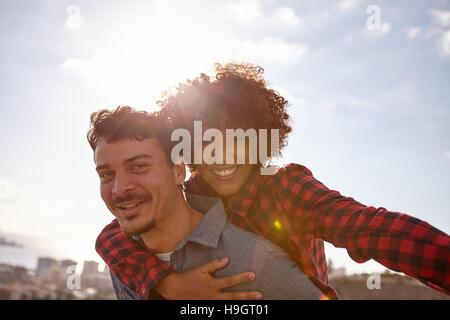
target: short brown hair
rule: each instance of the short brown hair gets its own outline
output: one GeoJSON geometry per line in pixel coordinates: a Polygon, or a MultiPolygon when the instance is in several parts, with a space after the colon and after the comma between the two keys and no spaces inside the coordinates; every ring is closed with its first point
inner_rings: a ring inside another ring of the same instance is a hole
{"type": "Polygon", "coordinates": [[[104,109],[91,114],[90,119],[91,126],[87,134],[87,139],[94,152],[100,139],[104,139],[108,142],[115,142],[124,139],[134,139],[140,141],[149,138],[156,138],[164,152],[168,163],[172,166],[171,156],[171,148],[170,135],[155,115],[144,111],[139,111],[127,106],[120,106],[113,110],[104,109]]]}

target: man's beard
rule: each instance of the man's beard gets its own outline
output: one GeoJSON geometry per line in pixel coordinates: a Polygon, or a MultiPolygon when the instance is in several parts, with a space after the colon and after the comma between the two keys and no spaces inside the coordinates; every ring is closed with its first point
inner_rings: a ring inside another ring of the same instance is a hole
{"type": "Polygon", "coordinates": [[[122,228],[122,230],[128,237],[140,235],[149,231],[153,229],[155,225],[155,219],[152,219],[152,220],[141,226],[137,229],[133,230],[127,230],[122,228]]]}

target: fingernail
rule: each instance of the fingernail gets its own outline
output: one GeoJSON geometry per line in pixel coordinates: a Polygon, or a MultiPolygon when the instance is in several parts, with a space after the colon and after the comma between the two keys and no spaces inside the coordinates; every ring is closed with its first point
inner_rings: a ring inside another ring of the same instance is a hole
{"type": "Polygon", "coordinates": [[[226,257],[221,259],[220,258],[220,262],[225,262],[229,259],[226,257]]]}
{"type": "Polygon", "coordinates": [[[255,278],[255,274],[254,273],[250,273],[248,276],[249,279],[254,279],[255,278]]]}
{"type": "Polygon", "coordinates": [[[260,294],[256,294],[255,297],[255,299],[259,300],[262,299],[262,295],[260,294]]]}

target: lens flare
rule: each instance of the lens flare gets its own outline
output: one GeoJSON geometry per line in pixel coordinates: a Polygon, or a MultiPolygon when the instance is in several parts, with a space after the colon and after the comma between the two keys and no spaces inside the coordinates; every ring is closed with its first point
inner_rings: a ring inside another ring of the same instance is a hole
{"type": "Polygon", "coordinates": [[[277,219],[274,223],[274,225],[277,230],[281,230],[282,229],[282,225],[281,224],[277,219]]]}
{"type": "Polygon", "coordinates": [[[319,299],[320,300],[331,300],[331,298],[324,294],[323,293],[319,299]]]}

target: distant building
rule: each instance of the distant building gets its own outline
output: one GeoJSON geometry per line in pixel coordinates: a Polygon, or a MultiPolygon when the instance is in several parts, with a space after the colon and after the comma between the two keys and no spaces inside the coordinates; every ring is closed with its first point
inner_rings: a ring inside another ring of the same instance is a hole
{"type": "Polygon", "coordinates": [[[50,287],[40,286],[36,284],[30,283],[13,283],[15,284],[8,285],[0,284],[0,300],[18,300],[41,299],[56,299],[57,296],[55,290],[50,287]]]}
{"type": "Polygon", "coordinates": [[[2,265],[4,264],[0,265],[0,284],[8,284],[13,283],[13,276],[14,272],[13,270],[13,266],[7,265],[2,265]]]}
{"type": "Polygon", "coordinates": [[[99,264],[95,261],[84,261],[82,274],[77,274],[75,268],[69,268],[77,265],[76,261],[68,259],[63,260],[59,260],[48,257],[38,257],[36,273],[32,273],[24,267],[16,266],[5,264],[0,264],[0,300],[6,300],[11,299],[15,300],[28,299],[115,299],[108,267],[102,272],[98,272],[99,264]]]}
{"type": "Polygon", "coordinates": [[[29,281],[30,280],[29,276],[28,271],[25,267],[17,266],[15,266],[14,269],[14,280],[17,282],[25,283],[29,281]]]}
{"type": "Polygon", "coordinates": [[[39,257],[38,259],[38,263],[36,271],[36,275],[39,276],[39,275],[42,271],[52,267],[58,265],[58,261],[52,258],[48,257],[39,257]]]}
{"type": "Polygon", "coordinates": [[[28,271],[26,268],[18,266],[14,266],[2,264],[0,264],[0,283],[5,284],[10,284],[18,282],[23,283],[29,282],[30,278],[29,279],[28,271]]]}
{"type": "Polygon", "coordinates": [[[66,281],[67,275],[66,268],[61,266],[61,265],[56,264],[44,269],[39,270],[41,271],[37,274],[37,279],[38,279],[44,282],[42,283],[54,284],[57,289],[64,289],[66,286],[66,281]]]}
{"type": "Polygon", "coordinates": [[[98,269],[99,265],[98,262],[94,261],[84,261],[84,264],[82,274],[85,275],[94,275],[98,274],[98,269]]]}
{"type": "Polygon", "coordinates": [[[54,284],[57,289],[66,289],[66,282],[68,274],[68,267],[77,264],[75,261],[68,259],[62,260],[60,261],[52,258],[44,257],[38,257],[38,267],[36,273],[36,278],[46,283],[50,283],[54,284]]]}
{"type": "Polygon", "coordinates": [[[109,271],[107,268],[101,272],[98,271],[99,264],[95,261],[85,261],[84,263],[83,270],[81,276],[81,283],[82,289],[94,288],[98,291],[112,291],[112,285],[110,276],[109,271]]]}
{"type": "Polygon", "coordinates": [[[76,267],[77,263],[78,262],[68,259],[64,260],[63,260],[60,262],[62,267],[66,268],[70,266],[75,265],[76,267]]]}

